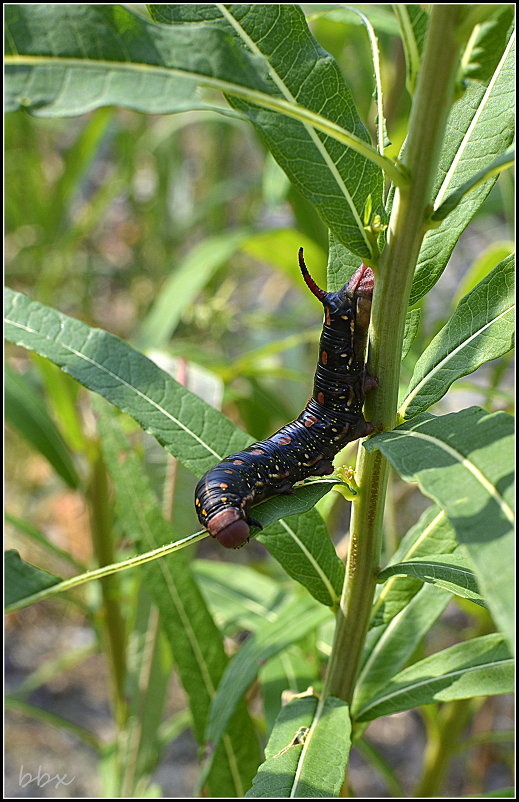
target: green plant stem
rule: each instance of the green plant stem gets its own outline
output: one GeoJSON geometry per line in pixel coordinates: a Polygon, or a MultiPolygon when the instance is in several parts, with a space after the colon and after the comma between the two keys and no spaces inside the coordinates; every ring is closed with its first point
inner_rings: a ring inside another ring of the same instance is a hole
{"type": "MultiPolygon", "coordinates": [[[[374,422],[377,430],[388,430],[395,427],[401,357],[405,320],[414,271],[430,215],[431,192],[449,109],[452,102],[459,48],[456,39],[456,27],[460,6],[435,4],[432,9],[422,65],[413,102],[406,150],[402,161],[410,178],[408,186],[396,190],[388,232],[388,243],[383,253],[373,301],[368,371],[378,379],[379,387],[366,397],[365,418],[374,422]]],[[[350,544],[345,583],[336,622],[335,638],[323,691],[351,703],[370,616],[381,544],[384,504],[389,467],[378,451],[370,455],[361,447],[357,470],[357,480],[361,489],[358,500],[353,505],[350,532],[350,544]]]]}
{"type": "Polygon", "coordinates": [[[427,727],[428,733],[427,744],[424,756],[424,767],[422,776],[413,793],[413,798],[426,797],[438,797],[444,781],[445,776],[462,734],[473,711],[473,699],[455,700],[447,704],[438,712],[438,717],[434,719],[434,724],[429,723],[427,727]]]}
{"type": "MultiPolygon", "coordinates": [[[[126,661],[125,663],[126,647],[125,622],[120,605],[120,591],[117,577],[108,576],[101,579],[101,590],[103,602],[101,623],[107,644],[107,652],[114,691],[114,701],[115,713],[119,726],[124,726],[127,708],[125,696],[126,661]]],[[[103,460],[99,457],[93,462],[90,485],[87,494],[89,505],[92,539],[94,550],[98,564],[103,566],[114,562],[112,512],[108,489],[108,479],[103,460]]]]}

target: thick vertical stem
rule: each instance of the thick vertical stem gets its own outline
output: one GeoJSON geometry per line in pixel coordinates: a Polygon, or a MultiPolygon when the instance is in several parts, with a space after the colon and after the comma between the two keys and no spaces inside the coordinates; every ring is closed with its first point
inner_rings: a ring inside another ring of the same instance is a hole
{"type": "MultiPolygon", "coordinates": [[[[373,301],[368,370],[379,380],[379,388],[368,396],[365,407],[366,418],[374,422],[378,430],[387,430],[395,427],[401,352],[405,321],[414,270],[427,225],[431,198],[431,191],[453,92],[458,53],[456,26],[462,6],[436,4],[432,9],[422,65],[414,97],[407,143],[403,164],[409,176],[408,185],[396,191],[388,233],[388,243],[383,253],[373,301]]],[[[359,498],[353,505],[350,533],[350,545],[345,584],[337,617],[335,639],[323,691],[351,702],[370,616],[381,544],[384,503],[389,468],[379,452],[369,454],[361,446],[357,468],[357,480],[361,490],[359,498]]]]}

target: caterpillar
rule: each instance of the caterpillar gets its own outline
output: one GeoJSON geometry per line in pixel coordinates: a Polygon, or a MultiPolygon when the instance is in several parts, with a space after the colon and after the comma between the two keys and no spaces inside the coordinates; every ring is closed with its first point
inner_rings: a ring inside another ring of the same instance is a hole
{"type": "Polygon", "coordinates": [[[277,494],[291,493],[294,484],[310,476],[321,476],[333,473],[332,459],[347,443],[368,435],[374,430],[373,424],[365,421],[362,412],[365,393],[377,385],[377,381],[366,373],[364,361],[374,284],[373,270],[362,264],[338,292],[327,292],[319,288],[308,272],[301,247],[298,255],[301,272],[308,287],[324,306],[324,323],[319,345],[319,358],[314,379],[313,395],[298,417],[285,425],[267,439],[255,443],[244,450],[227,457],[205,474],[198,483],[195,492],[195,509],[200,522],[225,548],[239,548],[247,542],[251,526],[262,528],[260,523],[248,515],[252,505],[277,494]]]}

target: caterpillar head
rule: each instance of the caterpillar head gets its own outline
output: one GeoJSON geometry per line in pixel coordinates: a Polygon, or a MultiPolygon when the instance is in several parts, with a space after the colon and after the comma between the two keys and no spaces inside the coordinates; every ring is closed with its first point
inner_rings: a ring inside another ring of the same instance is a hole
{"type": "Polygon", "coordinates": [[[242,516],[241,512],[235,508],[231,507],[226,507],[218,512],[207,522],[206,526],[209,533],[212,537],[216,538],[221,545],[227,548],[240,548],[248,541],[250,529],[248,524],[242,516]]]}

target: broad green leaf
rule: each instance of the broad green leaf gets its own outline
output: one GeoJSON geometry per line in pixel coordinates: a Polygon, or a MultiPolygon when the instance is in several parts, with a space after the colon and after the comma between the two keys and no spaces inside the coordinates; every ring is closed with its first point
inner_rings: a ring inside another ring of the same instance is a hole
{"type": "Polygon", "coordinates": [[[402,562],[398,562],[381,571],[377,576],[377,581],[384,582],[391,576],[400,575],[410,576],[445,589],[452,593],[471,600],[478,604],[485,606],[478,589],[477,583],[473,572],[468,564],[466,557],[459,550],[452,554],[442,555],[442,554],[416,558],[402,562]]]}
{"type": "Polygon", "coordinates": [[[58,578],[22,560],[19,554],[16,550],[9,550],[5,552],[5,564],[4,568],[5,584],[5,603],[6,607],[18,601],[54,585],[60,582],[58,578]]]}
{"type": "Polygon", "coordinates": [[[193,248],[165,281],[154,304],[142,323],[137,339],[140,347],[144,349],[152,347],[159,348],[165,345],[176,329],[183,313],[213,276],[217,270],[224,265],[240,246],[247,234],[243,231],[233,232],[208,238],[193,248]]]}
{"type": "MultiPolygon", "coordinates": [[[[247,639],[239,651],[230,662],[219,685],[211,706],[205,736],[206,743],[214,750],[219,743],[228,721],[234,711],[235,707],[257,675],[258,667],[315,628],[331,615],[327,610],[308,597],[296,597],[283,606],[277,613],[275,621],[266,623],[247,639]]],[[[209,756],[208,766],[212,766],[215,756],[213,750],[209,756]]]]}
{"type": "MultiPolygon", "coordinates": [[[[185,27],[193,32],[193,46],[198,47],[198,31],[203,31],[207,24],[230,33],[239,47],[248,53],[258,71],[263,75],[271,97],[281,99],[288,104],[296,104],[339,125],[361,142],[369,143],[369,137],[359,117],[350,92],[333,58],[322,49],[310,33],[302,11],[297,5],[177,5],[149,5],[153,19],[166,23],[184,22],[185,27]]],[[[368,151],[345,147],[317,128],[311,120],[300,122],[294,119],[283,118],[243,95],[239,96],[232,92],[226,94],[233,106],[247,115],[263,136],[270,151],[295,185],[315,206],[329,228],[361,258],[373,258],[371,244],[363,229],[363,213],[367,200],[371,194],[373,213],[383,215],[381,174],[378,168],[364,156],[368,151]]]]}
{"type": "Polygon", "coordinates": [[[72,460],[70,452],[59,431],[47,411],[38,389],[23,376],[15,372],[10,366],[6,364],[5,371],[5,406],[6,418],[20,433],[48,462],[69,487],[77,488],[80,481],[72,460]]]}
{"type": "Polygon", "coordinates": [[[357,113],[351,95],[335,62],[312,37],[298,6],[149,6],[161,22],[181,20],[180,24],[156,24],[120,5],[58,5],[46,6],[8,6],[6,60],[7,110],[24,108],[40,115],[71,116],[104,105],[121,105],[149,113],[167,113],[195,108],[211,108],[197,94],[200,86],[223,91],[232,105],[247,115],[264,136],[273,155],[304,195],[312,201],[329,227],[361,257],[370,258],[371,248],[362,226],[362,213],[367,199],[371,194],[374,212],[383,215],[381,165],[398,181],[402,179],[398,170],[369,144],[369,137],[357,113]]]}
{"type": "MultiPolygon", "coordinates": [[[[188,696],[195,736],[201,743],[210,706],[227,663],[222,637],[207,609],[202,595],[192,575],[184,554],[178,553],[173,557],[165,558],[145,567],[143,580],[151,593],[161,615],[161,620],[184,688],[188,696]]],[[[140,461],[130,449],[126,439],[118,427],[115,415],[97,403],[98,424],[104,457],[114,484],[118,517],[127,537],[141,550],[150,549],[168,540],[171,536],[170,525],[163,519],[159,505],[149,486],[140,461]]],[[[213,771],[208,779],[209,786],[216,794],[242,795],[259,759],[254,730],[245,707],[237,701],[233,709],[235,717],[222,732],[223,737],[213,771]],[[241,767],[239,777],[234,769],[237,764],[241,767]]]]}
{"type": "Polygon", "coordinates": [[[358,721],[368,721],[376,718],[438,701],[446,701],[514,692],[514,663],[506,643],[501,635],[491,634],[455,645],[422,660],[403,670],[396,676],[374,697],[358,710],[357,717],[358,721]]]}
{"type": "Polygon", "coordinates": [[[327,271],[327,290],[332,292],[341,289],[360,265],[358,257],[353,253],[341,242],[340,243],[331,231],[329,237],[329,249],[327,271]]]}
{"type": "Polygon", "coordinates": [[[347,704],[338,698],[329,697],[323,702],[312,695],[302,695],[283,707],[279,715],[266,748],[266,761],[261,765],[250,790],[244,796],[248,798],[321,798],[338,797],[344,780],[351,742],[351,726],[347,704]]]}
{"type": "Polygon", "coordinates": [[[401,417],[412,418],[442,398],[455,380],[472,372],[486,362],[501,356],[513,347],[515,302],[514,295],[514,259],[512,255],[504,260],[462,300],[448,322],[436,336],[416,363],[406,396],[399,410],[401,417]]]}
{"type": "MultiPolygon", "coordinates": [[[[493,73],[485,83],[470,80],[462,96],[453,106],[449,117],[432,200],[436,210],[446,198],[481,170],[489,165],[511,145],[514,132],[515,52],[515,38],[512,34],[493,73]]],[[[417,264],[409,304],[413,305],[434,286],[445,268],[458,238],[482,204],[495,182],[494,176],[464,197],[459,204],[437,228],[431,229],[426,233],[417,264]]]]}
{"type": "Polygon", "coordinates": [[[191,33],[179,25],[174,31],[156,24],[128,9],[115,4],[95,5],[63,5],[55,4],[26,6],[13,4],[6,7],[6,112],[22,108],[40,116],[74,116],[102,106],[120,105],[147,113],[166,113],[213,107],[197,95],[200,82],[217,89],[232,87],[239,75],[242,87],[261,89],[263,82],[241,52],[223,32],[208,27],[200,33],[201,51],[194,50],[191,33]]]}
{"type": "MultiPolygon", "coordinates": [[[[333,606],[338,604],[344,579],[344,564],[338,557],[323,519],[313,510],[303,516],[294,516],[287,519],[283,518],[256,537],[280,563],[288,574],[297,581],[302,583],[314,597],[323,604],[333,606]]],[[[302,488],[298,493],[308,488],[302,488]]],[[[255,510],[261,510],[259,505],[255,510]]]]}
{"type": "MultiPolygon", "coordinates": [[[[98,393],[133,418],[196,475],[200,476],[227,455],[245,448],[254,440],[237,428],[225,417],[177,382],[150,360],[115,336],[68,317],[50,308],[32,301],[26,296],[6,289],[6,307],[5,334],[7,338],[48,358],[86,387],[98,393]]],[[[259,538],[292,576],[302,583],[324,604],[334,605],[340,595],[345,568],[337,555],[321,518],[315,510],[311,510],[303,517],[295,517],[289,522],[279,521],[259,538]]],[[[302,497],[317,492],[310,487],[295,492],[302,497]]],[[[288,495],[284,500],[292,510],[295,500],[288,495]]],[[[275,505],[279,512],[279,502],[276,498],[275,505]]]]}
{"type": "Polygon", "coordinates": [[[504,412],[490,414],[475,406],[460,412],[437,417],[424,414],[390,432],[376,435],[364,444],[370,452],[379,448],[405,480],[417,482],[424,493],[435,500],[445,511],[455,531],[459,542],[466,546],[483,596],[498,626],[513,644],[514,542],[513,538],[514,508],[513,418],[504,412]]]}

